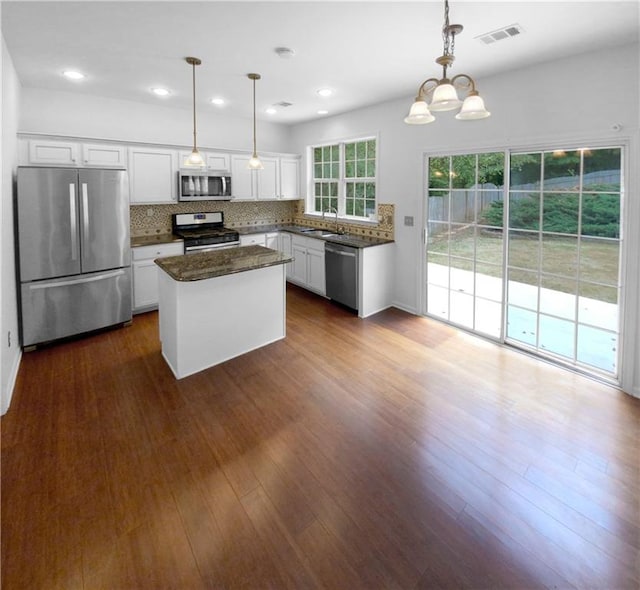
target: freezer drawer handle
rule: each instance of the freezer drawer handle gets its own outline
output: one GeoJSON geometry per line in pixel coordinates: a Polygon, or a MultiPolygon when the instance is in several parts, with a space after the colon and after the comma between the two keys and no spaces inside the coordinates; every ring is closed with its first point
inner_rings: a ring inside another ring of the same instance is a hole
{"type": "Polygon", "coordinates": [[[75,184],[70,182],[69,187],[70,211],[70,222],[71,244],[71,260],[77,260],[77,214],[76,207],[75,184]]]}
{"type": "Polygon", "coordinates": [[[46,289],[56,287],[70,286],[94,282],[121,276],[125,274],[125,270],[118,270],[113,272],[72,280],[66,281],[54,282],[31,284],[29,288],[32,290],[46,289]]]}
{"type": "Polygon", "coordinates": [[[89,239],[89,222],[88,199],[88,188],[87,183],[82,183],[83,214],[83,229],[85,242],[89,239]]]}

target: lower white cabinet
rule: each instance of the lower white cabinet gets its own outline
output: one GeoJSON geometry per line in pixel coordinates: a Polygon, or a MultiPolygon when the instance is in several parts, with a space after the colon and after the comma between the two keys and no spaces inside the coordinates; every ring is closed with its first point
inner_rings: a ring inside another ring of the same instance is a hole
{"type": "Polygon", "coordinates": [[[260,233],[244,235],[240,235],[240,246],[253,245],[258,245],[273,249],[278,251],[278,232],[271,232],[267,233],[260,233]]]}
{"type": "Polygon", "coordinates": [[[160,257],[180,255],[184,253],[183,241],[165,244],[142,246],[132,248],[133,292],[133,312],[137,313],[157,308],[158,304],[158,268],[154,260],[160,257]]]}
{"type": "Polygon", "coordinates": [[[289,278],[290,281],[322,295],[325,294],[326,287],[325,282],[324,241],[322,240],[295,235],[291,237],[291,253],[294,259],[289,278]]]}

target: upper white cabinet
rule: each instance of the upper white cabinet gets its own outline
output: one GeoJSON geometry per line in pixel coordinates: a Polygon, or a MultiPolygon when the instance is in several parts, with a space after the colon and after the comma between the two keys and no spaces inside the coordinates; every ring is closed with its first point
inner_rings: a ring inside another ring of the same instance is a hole
{"type": "Polygon", "coordinates": [[[264,170],[254,171],[256,182],[256,195],[258,199],[271,200],[279,199],[279,189],[278,158],[262,157],[261,160],[264,170]]]}
{"type": "Polygon", "coordinates": [[[178,155],[177,151],[152,148],[130,147],[129,152],[128,166],[129,172],[130,198],[131,204],[166,203],[176,202],[177,166],[178,155]]]}
{"type": "Polygon", "coordinates": [[[32,139],[27,142],[26,164],[46,165],[102,167],[126,168],[126,146],[117,144],[105,143],[87,143],[40,139],[32,139]]]}
{"type": "MultiPolygon", "coordinates": [[[[204,150],[199,150],[205,162],[207,170],[211,170],[229,172],[231,168],[230,154],[222,152],[211,152],[204,150]]],[[[187,168],[189,167],[184,165],[185,160],[191,155],[192,151],[180,150],[179,155],[178,168],[187,168]]]]}
{"type": "Polygon", "coordinates": [[[255,199],[255,192],[254,185],[255,179],[253,171],[247,168],[251,156],[248,154],[235,154],[231,156],[232,194],[233,199],[237,199],[241,200],[248,199],[255,199]]]}
{"type": "Polygon", "coordinates": [[[230,155],[226,153],[218,152],[206,152],[204,153],[206,160],[207,168],[211,170],[222,171],[231,171],[230,155]]]}
{"type": "Polygon", "coordinates": [[[279,195],[280,199],[300,199],[300,158],[282,157],[279,159],[280,173],[280,186],[279,195]]]}
{"type": "Polygon", "coordinates": [[[126,159],[126,146],[111,144],[82,144],[82,164],[88,166],[111,167],[126,168],[127,164],[126,159]]]}
{"type": "Polygon", "coordinates": [[[260,158],[265,168],[257,171],[246,168],[250,159],[250,154],[237,154],[231,156],[232,190],[233,198],[240,200],[270,200],[293,199],[299,198],[300,158],[284,157],[272,157],[264,156],[260,158]]]}
{"type": "Polygon", "coordinates": [[[75,142],[56,141],[46,140],[28,140],[28,163],[33,164],[58,165],[77,166],[79,162],[79,144],[75,142]]]}

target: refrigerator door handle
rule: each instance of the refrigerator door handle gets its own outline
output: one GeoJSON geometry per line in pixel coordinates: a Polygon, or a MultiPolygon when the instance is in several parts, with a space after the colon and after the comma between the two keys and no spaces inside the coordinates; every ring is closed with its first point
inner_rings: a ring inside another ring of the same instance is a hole
{"type": "Polygon", "coordinates": [[[88,187],[87,183],[82,183],[82,193],[83,225],[83,234],[85,242],[89,239],[89,221],[88,198],[88,187]]]}
{"type": "Polygon", "coordinates": [[[75,184],[70,182],[69,187],[70,218],[71,249],[71,260],[77,260],[77,240],[76,236],[77,232],[77,214],[76,207],[75,184]]]}
{"type": "Polygon", "coordinates": [[[120,269],[109,273],[104,273],[97,275],[93,275],[89,277],[84,277],[76,279],[65,281],[41,282],[30,284],[28,289],[33,290],[47,289],[49,288],[70,286],[89,283],[116,277],[126,274],[124,270],[120,269]]]}

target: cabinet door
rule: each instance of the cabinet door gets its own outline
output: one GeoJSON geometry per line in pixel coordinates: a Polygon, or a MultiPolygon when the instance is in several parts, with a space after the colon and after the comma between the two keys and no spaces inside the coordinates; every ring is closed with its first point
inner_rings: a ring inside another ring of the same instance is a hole
{"type": "Polygon", "coordinates": [[[265,246],[272,249],[277,250],[279,249],[278,234],[277,232],[265,234],[265,246]]]}
{"type": "Polygon", "coordinates": [[[132,266],[133,270],[133,283],[134,303],[133,307],[135,311],[147,308],[156,307],[158,304],[158,268],[153,259],[149,260],[135,261],[132,266]]]}
{"type": "Polygon", "coordinates": [[[324,295],[326,290],[325,279],[325,270],[324,251],[312,249],[307,249],[307,283],[309,288],[319,293],[324,295]]]}
{"type": "Polygon", "coordinates": [[[252,245],[256,245],[265,246],[265,234],[251,234],[249,235],[244,235],[240,236],[240,245],[243,246],[252,245]]]}
{"type": "Polygon", "coordinates": [[[258,180],[258,199],[271,200],[277,199],[279,194],[278,187],[279,174],[278,173],[278,160],[275,158],[262,157],[261,159],[264,169],[256,172],[258,180]]]}
{"type": "Polygon", "coordinates": [[[171,203],[176,201],[177,167],[176,168],[177,151],[146,148],[136,148],[129,149],[130,200],[132,204],[159,203],[171,203]]]}
{"type": "Polygon", "coordinates": [[[126,150],[124,146],[111,145],[107,144],[102,145],[98,144],[82,144],[82,163],[87,166],[111,167],[126,168],[126,157],[125,159],[126,150]]]}
{"type": "Polygon", "coordinates": [[[207,152],[205,155],[208,169],[218,171],[230,171],[230,158],[229,154],[224,153],[220,152],[207,152]]]}
{"type": "Polygon", "coordinates": [[[299,186],[300,168],[300,160],[292,158],[282,158],[280,161],[280,186],[279,197],[282,199],[298,199],[300,194],[299,186]]]}
{"type": "Polygon", "coordinates": [[[307,282],[307,253],[306,248],[295,245],[292,246],[292,255],[294,259],[292,263],[291,278],[300,284],[306,286],[307,282]]]}
{"type": "Polygon", "coordinates": [[[255,199],[255,182],[254,171],[247,168],[250,159],[250,155],[233,155],[231,160],[232,178],[232,195],[233,199],[255,199]]]}
{"type": "Polygon", "coordinates": [[[79,146],[77,143],[60,141],[42,140],[29,140],[29,163],[34,164],[61,165],[72,166],[78,166],[78,150],[79,146]]]}
{"type": "MultiPolygon", "coordinates": [[[[292,256],[292,248],[291,235],[286,232],[280,232],[278,236],[278,250],[282,253],[288,256],[292,256]]],[[[293,263],[286,263],[286,276],[288,280],[291,276],[293,263]]]]}

